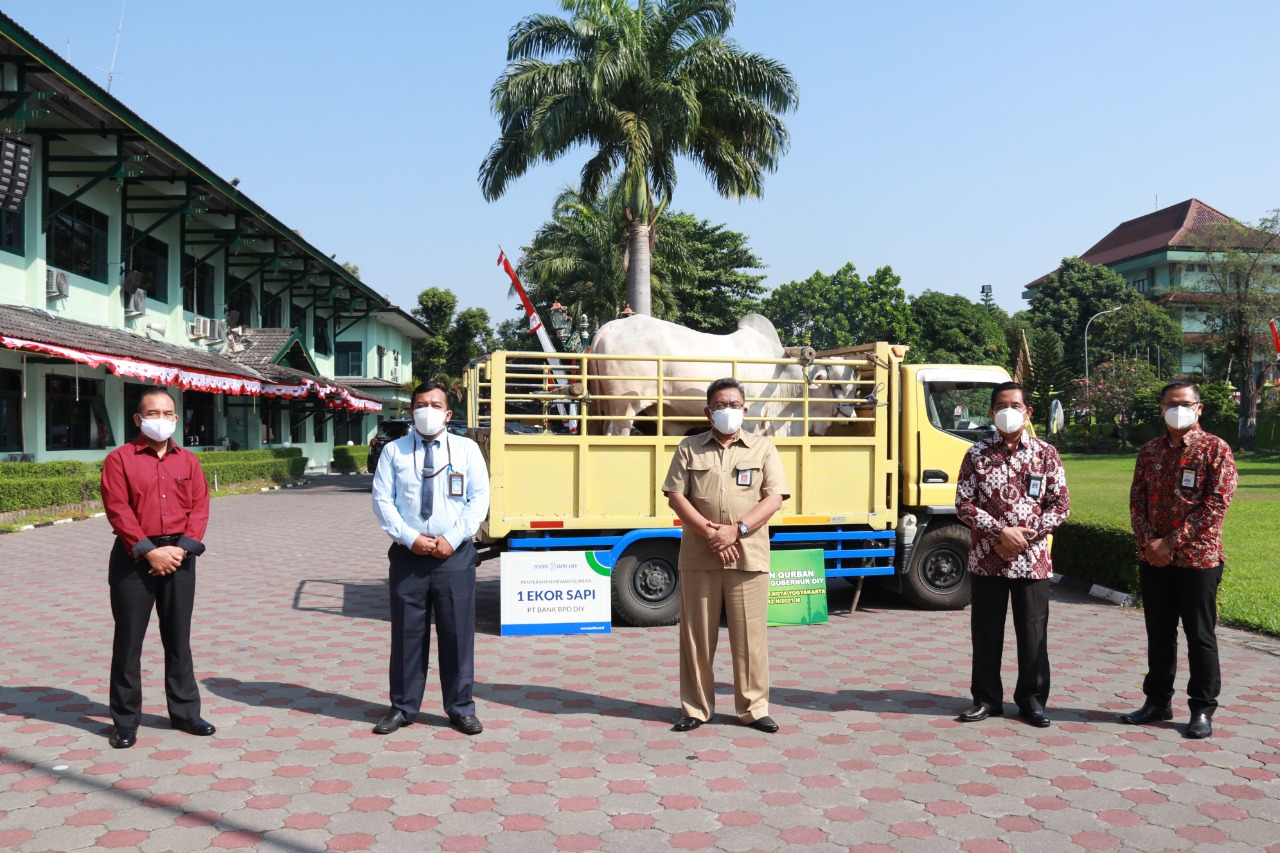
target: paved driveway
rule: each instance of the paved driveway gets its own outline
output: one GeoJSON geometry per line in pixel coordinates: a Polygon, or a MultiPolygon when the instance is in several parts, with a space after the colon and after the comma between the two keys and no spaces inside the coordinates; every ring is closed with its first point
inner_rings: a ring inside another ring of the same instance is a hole
{"type": "MultiPolygon", "coordinates": [[[[1222,653],[1225,686],[1213,740],[1192,743],[1179,736],[1183,721],[1138,730],[1115,723],[1113,714],[1139,704],[1144,632],[1137,613],[1059,593],[1054,601],[1050,634],[1054,664],[1051,729],[1035,730],[1010,717],[965,726],[953,718],[968,702],[968,613],[921,613],[872,595],[851,615],[849,587],[833,582],[831,624],[772,631],[773,714],[783,728],[771,738],[740,726],[726,712],[691,735],[671,733],[677,690],[675,629],[620,629],[607,636],[560,638],[497,637],[497,564],[482,566],[476,691],[485,734],[469,739],[446,727],[434,683],[428,685],[428,720],[384,738],[369,731],[384,709],[388,626],[384,577],[386,540],[369,513],[368,478],[348,477],[310,487],[215,500],[208,556],[201,563],[193,646],[214,738],[198,739],[170,730],[164,718],[160,645],[153,625],[144,657],[146,712],[137,747],[115,752],[107,746],[106,676],[111,648],[105,577],[110,528],[102,518],[0,537],[0,849],[68,851],[98,847],[164,851],[247,848],[269,851],[376,850],[655,851],[671,849],[928,851],[1215,850],[1280,852],[1280,645],[1230,631],[1222,653]]],[[[726,638],[719,659],[721,711],[731,711],[726,638]]]]}

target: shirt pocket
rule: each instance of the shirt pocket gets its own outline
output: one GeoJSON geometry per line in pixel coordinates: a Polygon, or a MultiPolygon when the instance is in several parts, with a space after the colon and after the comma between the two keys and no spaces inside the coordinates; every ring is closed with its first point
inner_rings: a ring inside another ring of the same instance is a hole
{"type": "Polygon", "coordinates": [[[761,462],[748,462],[729,473],[729,481],[726,485],[728,494],[728,508],[732,521],[737,521],[760,501],[762,485],[763,468],[761,462]],[[743,479],[749,477],[749,482],[743,479]]]}
{"type": "Polygon", "coordinates": [[[190,510],[192,503],[192,491],[193,493],[192,481],[190,477],[174,477],[172,483],[172,490],[178,506],[184,510],[190,510]]]}
{"type": "Polygon", "coordinates": [[[690,460],[687,466],[687,496],[695,500],[710,500],[720,491],[720,473],[718,467],[712,460],[695,458],[690,460]]]}

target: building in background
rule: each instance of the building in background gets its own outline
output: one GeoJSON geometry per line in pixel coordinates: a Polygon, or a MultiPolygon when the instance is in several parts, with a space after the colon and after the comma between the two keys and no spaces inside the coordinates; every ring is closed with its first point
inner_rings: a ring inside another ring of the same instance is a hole
{"type": "Polygon", "coordinates": [[[130,417],[145,386],[162,385],[174,393],[183,414],[175,440],[199,449],[301,446],[313,469],[329,464],[334,442],[365,443],[383,412],[404,407],[413,342],[428,336],[422,324],[381,296],[206,166],[0,13],[0,375],[0,459],[93,460],[137,434],[130,417]]]}
{"type": "MultiPolygon", "coordinates": [[[[1181,368],[1183,373],[1205,372],[1205,344],[1208,338],[1202,305],[1216,298],[1207,292],[1209,267],[1203,247],[1207,230],[1231,221],[1229,216],[1194,198],[1122,223],[1079,257],[1088,264],[1107,266],[1124,277],[1129,286],[1165,308],[1182,327],[1184,347],[1181,368]]],[[[1024,286],[1023,297],[1030,301],[1047,274],[1024,286]]],[[[1280,255],[1273,263],[1280,266],[1280,255]]]]}

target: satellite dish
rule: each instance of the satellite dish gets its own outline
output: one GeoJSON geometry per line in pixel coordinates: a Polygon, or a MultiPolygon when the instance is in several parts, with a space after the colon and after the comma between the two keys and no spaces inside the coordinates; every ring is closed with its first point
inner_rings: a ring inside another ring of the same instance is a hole
{"type": "Polygon", "coordinates": [[[157,319],[147,324],[146,329],[153,331],[159,335],[164,336],[167,332],[168,323],[166,319],[157,319]]]}

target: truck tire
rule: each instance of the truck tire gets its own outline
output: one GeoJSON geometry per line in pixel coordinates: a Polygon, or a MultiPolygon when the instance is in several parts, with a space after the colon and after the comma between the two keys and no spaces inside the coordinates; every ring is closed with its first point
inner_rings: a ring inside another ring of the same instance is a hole
{"type": "Polygon", "coordinates": [[[642,539],[628,546],[618,560],[611,573],[613,612],[620,621],[638,627],[672,626],[678,622],[680,609],[678,568],[679,540],[665,538],[642,539]]]}
{"type": "Polygon", "coordinates": [[[904,591],[908,599],[918,607],[934,610],[949,610],[962,609],[971,602],[971,579],[967,568],[970,536],[968,528],[958,523],[946,523],[928,528],[915,546],[910,568],[904,579],[904,591]]]}

